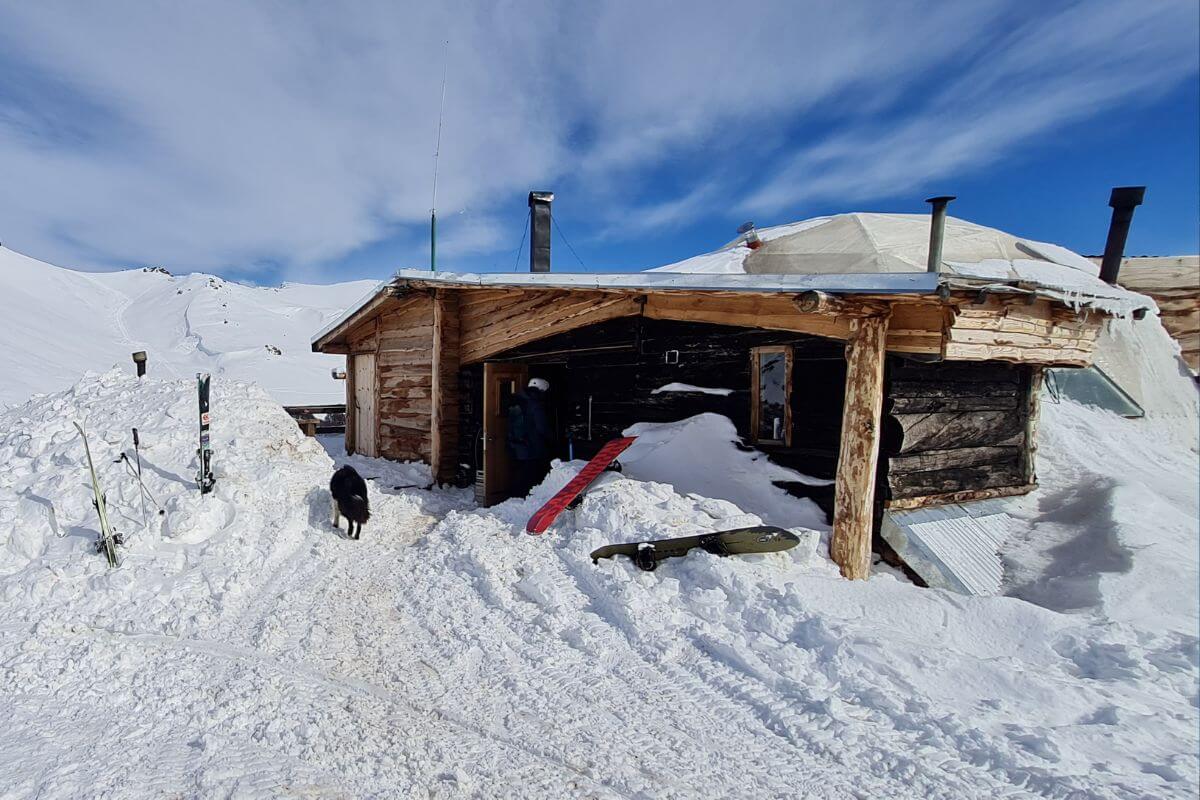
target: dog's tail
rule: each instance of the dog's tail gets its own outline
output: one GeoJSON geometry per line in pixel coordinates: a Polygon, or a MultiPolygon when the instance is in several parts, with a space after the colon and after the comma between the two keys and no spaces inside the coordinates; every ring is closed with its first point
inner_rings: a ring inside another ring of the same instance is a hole
{"type": "Polygon", "coordinates": [[[355,494],[349,497],[345,503],[343,509],[343,514],[352,521],[358,524],[365,524],[370,518],[369,506],[366,497],[355,494]]]}

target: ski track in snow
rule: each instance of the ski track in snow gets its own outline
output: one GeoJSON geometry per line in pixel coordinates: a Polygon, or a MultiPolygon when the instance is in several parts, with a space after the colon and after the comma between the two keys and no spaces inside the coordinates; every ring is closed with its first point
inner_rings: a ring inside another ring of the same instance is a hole
{"type": "Polygon", "coordinates": [[[1,798],[168,796],[690,797],[1097,797],[1186,796],[1197,788],[1194,763],[1167,756],[1197,723],[1193,641],[1150,631],[1116,640],[1123,632],[1007,598],[966,598],[911,587],[884,575],[851,587],[822,559],[807,568],[788,554],[722,560],[702,553],[643,575],[622,558],[593,565],[586,553],[622,529],[632,541],[648,520],[744,520],[739,509],[615,475],[542,538],[520,532],[525,517],[573,474],[560,466],[531,499],[476,511],[464,491],[390,488],[425,480],[427,467],[340,456],[370,478],[372,518],[357,542],[330,527],[327,483],[336,463],[257,387],[215,380],[213,438],[218,479],[213,495],[200,499],[194,487],[195,393],[192,381],[137,381],[114,371],[0,415],[0,522],[27,530],[0,550],[0,596],[9,612],[0,629],[0,713],[9,723],[0,745],[1,798]],[[121,569],[109,572],[91,549],[96,524],[80,469],[81,445],[67,430],[73,417],[87,420],[102,481],[129,537],[121,569]],[[142,431],[146,482],[168,513],[141,532],[137,492],[113,459],[134,424],[142,431]],[[55,538],[23,497],[27,490],[49,499],[65,536],[55,538]],[[1094,763],[1111,750],[1115,766],[1094,763]],[[1077,662],[1096,676],[1080,679],[1077,662]]]}

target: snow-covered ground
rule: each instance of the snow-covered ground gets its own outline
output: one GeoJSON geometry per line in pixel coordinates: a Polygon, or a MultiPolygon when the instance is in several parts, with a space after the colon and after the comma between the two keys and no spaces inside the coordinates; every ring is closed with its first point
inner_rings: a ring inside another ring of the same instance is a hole
{"type": "Polygon", "coordinates": [[[428,483],[425,466],[349,458],[371,482],[372,516],[361,541],[347,541],[329,527],[327,481],[341,455],[335,442],[306,439],[263,389],[223,378],[214,382],[215,493],[201,499],[194,486],[195,402],[193,382],[108,372],[0,413],[0,720],[0,798],[157,796],[710,797],[1193,797],[1197,790],[1197,469],[1194,404],[1177,420],[1128,420],[1068,403],[1044,407],[1039,493],[1013,503],[1030,532],[1012,551],[1027,554],[1007,597],[971,598],[916,587],[883,566],[866,583],[841,580],[822,547],[727,560],[699,552],[642,574],[622,557],[593,565],[588,554],[600,544],[743,526],[761,518],[822,528],[809,500],[748,494],[753,480],[687,485],[717,464],[746,476],[770,466],[722,441],[719,418],[643,429],[643,450],[630,452],[625,475],[609,474],[544,537],[525,535],[525,519],[580,466],[560,464],[530,498],[479,510],[467,491],[394,488],[428,483]],[[121,568],[110,571],[92,549],[97,527],[74,418],[85,422],[116,525],[127,538],[121,568]],[[166,512],[143,524],[136,486],[117,459],[137,426],[146,483],[166,512]],[[655,482],[681,457],[695,467],[655,482]]]}
{"type": "Polygon", "coordinates": [[[72,386],[85,371],[105,371],[115,365],[132,372],[131,352],[148,350],[150,376],[191,378],[197,371],[260,384],[281,404],[344,403],[344,385],[330,377],[330,368],[345,366],[342,357],[311,353],[309,336],[374,287],[373,281],[357,281],[325,286],[290,284],[275,288],[246,286],[201,273],[179,276],[141,269],[103,273],[82,272],[60,268],[0,247],[0,351],[3,355],[4,378],[0,383],[0,408],[23,402],[33,394],[58,391],[72,386]]]}

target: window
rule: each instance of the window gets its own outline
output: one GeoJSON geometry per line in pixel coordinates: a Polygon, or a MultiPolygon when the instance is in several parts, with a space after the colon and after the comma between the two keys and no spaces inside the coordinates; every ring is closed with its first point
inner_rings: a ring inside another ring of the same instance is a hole
{"type": "Polygon", "coordinates": [[[1105,373],[1096,366],[1084,368],[1051,368],[1046,370],[1045,382],[1047,390],[1053,399],[1058,401],[1064,398],[1086,405],[1097,407],[1114,412],[1128,418],[1139,418],[1144,416],[1144,411],[1139,404],[1105,373]]]}
{"type": "Polygon", "coordinates": [[[752,398],[751,421],[752,437],[756,442],[770,444],[791,445],[791,387],[792,355],[789,347],[783,346],[752,348],[751,355],[752,360],[751,391],[752,398]]]}

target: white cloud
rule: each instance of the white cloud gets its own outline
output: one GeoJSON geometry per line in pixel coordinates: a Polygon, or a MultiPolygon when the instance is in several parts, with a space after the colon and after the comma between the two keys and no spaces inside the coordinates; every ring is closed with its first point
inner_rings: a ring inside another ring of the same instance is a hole
{"type": "Polygon", "coordinates": [[[515,244],[499,210],[522,202],[526,189],[572,182],[574,208],[590,208],[594,227],[573,236],[632,235],[735,206],[728,198],[749,188],[749,209],[780,209],[817,196],[859,198],[895,193],[931,175],[974,169],[1061,125],[1177,81],[1195,69],[1195,18],[1190,3],[1100,2],[1027,18],[1026,2],[763,3],[411,4],[357,3],[13,4],[0,10],[0,229],[7,244],[67,264],[163,263],[174,268],[253,271],[255,263],[280,263],[289,274],[318,274],[321,266],[397,233],[413,243],[414,264],[422,262],[445,40],[450,58],[439,194],[443,254],[505,253],[515,244]],[[819,126],[828,132],[815,142],[796,141],[791,128],[819,126]],[[643,225],[622,224],[621,208],[641,208],[643,225]],[[943,69],[959,70],[939,85],[943,69]]]}
{"type": "Polygon", "coordinates": [[[1123,103],[1135,111],[1197,70],[1195,3],[1115,1],[1073,5],[1049,17],[1027,21],[994,40],[993,46],[979,52],[971,65],[905,113],[886,119],[870,118],[843,128],[787,157],[773,178],[757,188],[740,207],[747,212],[771,211],[800,202],[838,198],[848,202],[897,195],[920,183],[983,168],[1025,143],[1037,143],[1064,126],[1123,103]]]}

